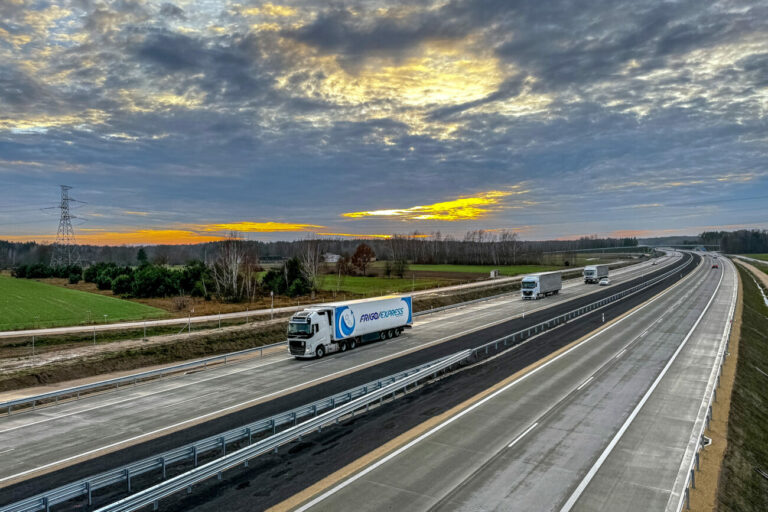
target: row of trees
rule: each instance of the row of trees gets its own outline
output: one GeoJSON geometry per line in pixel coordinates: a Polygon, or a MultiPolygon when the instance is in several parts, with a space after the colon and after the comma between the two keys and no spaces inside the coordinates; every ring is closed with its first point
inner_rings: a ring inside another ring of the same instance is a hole
{"type": "MultiPolygon", "coordinates": [[[[380,260],[409,261],[416,263],[485,264],[500,265],[504,264],[537,263],[543,252],[564,251],[606,247],[622,247],[638,245],[635,238],[611,238],[583,237],[577,240],[521,241],[517,233],[510,230],[475,230],[461,236],[447,235],[437,232],[427,234],[416,231],[406,235],[394,235],[389,239],[360,240],[320,237],[310,237],[310,240],[270,242],[242,241],[247,252],[258,255],[262,261],[278,260],[283,261],[295,257],[299,258],[304,266],[310,268],[318,256],[308,253],[308,246],[319,248],[319,253],[327,252],[352,255],[361,241],[369,246],[380,260]],[[309,261],[305,261],[305,255],[309,255],[309,261]]],[[[143,248],[148,262],[158,265],[182,265],[189,261],[197,260],[212,264],[227,247],[229,240],[191,245],[168,245],[148,246],[143,248]]],[[[52,246],[32,242],[20,243],[0,240],[0,268],[12,268],[16,266],[50,262],[52,246]]],[[[136,261],[136,249],[132,247],[89,246],[81,245],[79,250],[83,263],[110,262],[120,265],[134,265],[136,261]]]]}
{"type": "Polygon", "coordinates": [[[719,245],[721,251],[731,254],[748,253],[768,253],[768,230],[740,230],[731,232],[721,231],[702,232],[699,236],[702,244],[709,245],[719,245]]]}

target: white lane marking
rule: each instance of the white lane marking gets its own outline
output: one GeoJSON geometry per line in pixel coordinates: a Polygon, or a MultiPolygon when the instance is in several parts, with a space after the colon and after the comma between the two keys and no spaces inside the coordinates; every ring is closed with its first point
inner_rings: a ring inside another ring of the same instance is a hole
{"type": "MultiPolygon", "coordinates": [[[[50,417],[33,422],[27,423],[1,430],[1,434],[21,428],[35,425],[71,416],[122,403],[133,400],[137,400],[158,394],[168,392],[188,386],[197,385],[201,383],[220,378],[224,378],[239,373],[289,360],[292,357],[286,357],[255,366],[251,366],[221,375],[216,375],[189,383],[181,383],[181,385],[163,389],[136,397],[130,397],[102,404],[89,408],[50,417]]],[[[368,364],[373,364],[387,358],[394,358],[414,351],[420,348],[424,348],[460,337],[467,334],[508,321],[511,318],[505,318],[491,323],[476,327],[413,347],[374,360],[370,362],[351,367],[347,370],[343,370],[327,375],[329,377],[345,371],[352,370],[368,364]]],[[[558,301],[526,312],[530,314],[551,307],[562,301],[558,301]]],[[[306,368],[324,361],[319,361],[302,367],[306,368]]],[[[238,405],[243,405],[255,401],[251,400],[238,405]]],[[[317,378],[306,383],[316,382],[317,378]]],[[[593,292],[589,292],[582,295],[587,295],[593,292]]],[[[294,389],[292,387],[285,390],[294,389]]]]}
{"type": "Polygon", "coordinates": [[[267,362],[235,371],[220,375],[211,376],[205,379],[197,380],[193,382],[158,390],[150,393],[144,393],[138,396],[132,396],[117,400],[97,405],[93,407],[82,409],[68,413],[48,417],[37,421],[26,423],[5,429],[0,431],[0,433],[4,433],[22,428],[31,426],[83,413],[133,400],[137,400],[162,393],[176,390],[193,384],[197,384],[220,378],[227,377],[239,373],[267,366],[291,359],[291,357],[287,357],[267,362]]]}
{"type": "Polygon", "coordinates": [[[707,312],[717,294],[723,279],[723,273],[720,273],[720,280],[708,302],[694,324],[662,370],[635,408],[608,445],[604,450],[566,502],[560,512],[569,512],[573,507],[595,475],[631,424],[678,356],[707,312]]]}
{"type": "Polygon", "coordinates": [[[511,448],[520,440],[538,425],[538,422],[537,422],[533,424],[521,434],[510,443],[507,447],[507,448],[511,448]]]}
{"type": "MultiPolygon", "coordinates": [[[[303,512],[314,506],[398,456],[420,442],[491,400],[555,362],[578,348],[583,347],[592,340],[631,317],[651,304],[660,299],[675,288],[671,287],[662,292],[622,318],[574,346],[558,355],[514,381],[508,384],[433,428],[415,439],[359,472],[317,497],[296,509],[295,512],[303,512]]],[[[688,280],[694,273],[694,271],[684,278],[682,282],[688,280]]]]}
{"type": "Polygon", "coordinates": [[[0,454],[7,453],[11,451],[15,450],[15,448],[6,448],[8,449],[0,450],[0,454]]]}
{"type": "MultiPolygon", "coordinates": [[[[446,337],[427,343],[422,344],[391,355],[384,356],[380,358],[329,374],[271,393],[250,400],[208,413],[148,432],[104,446],[97,448],[28,470],[5,477],[0,478],[0,483],[71,461],[88,456],[95,453],[135,441],[142,438],[146,437],[190,423],[198,421],[211,416],[219,415],[226,411],[239,408],[265,399],[275,395],[282,394],[296,388],[302,387],[317,381],[324,380],[340,373],[344,373],[365,366],[371,366],[379,361],[392,358],[399,355],[413,351],[470,333],[480,329],[480,327],[476,327],[451,336],[446,337]]],[[[574,349],[586,343],[599,334],[599,332],[586,340],[540,366],[524,376],[475,405],[478,406],[499,393],[505,390],[565,355],[574,349]]],[[[658,296],[652,299],[625,317],[604,329],[601,333],[620,323],[653,302],[660,298],[671,290],[671,288],[663,292],[658,296]]],[[[423,438],[435,432],[474,408],[466,410],[458,416],[453,417],[443,424],[402,448],[408,448],[423,438]]],[[[57,418],[51,418],[35,423],[39,423],[57,418]]],[[[12,430],[21,427],[14,427],[7,430],[12,430]]],[[[508,320],[506,319],[495,323],[497,323],[508,320]]],[[[22,426],[28,426],[33,424],[27,424],[22,426]]],[[[399,449],[396,453],[402,453],[399,449]]],[[[368,470],[361,474],[367,474],[368,470]]],[[[548,307],[544,305],[541,309],[548,307]]],[[[128,399],[120,401],[127,401],[128,399]]],[[[370,470],[374,469],[372,466],[370,470]]]]}
{"type": "Polygon", "coordinates": [[[622,350],[615,356],[615,359],[617,359],[621,357],[626,351],[626,348],[622,350]]]}
{"type": "Polygon", "coordinates": [[[594,376],[591,376],[575,389],[578,391],[582,389],[584,387],[591,381],[594,379],[594,376]]]}

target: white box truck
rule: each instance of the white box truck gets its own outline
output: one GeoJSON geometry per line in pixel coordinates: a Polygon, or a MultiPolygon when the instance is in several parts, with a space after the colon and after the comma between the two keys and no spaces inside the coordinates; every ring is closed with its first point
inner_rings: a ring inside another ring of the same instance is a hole
{"type": "Polygon", "coordinates": [[[605,264],[601,265],[593,265],[585,266],[583,271],[584,283],[598,283],[602,279],[608,277],[609,273],[609,265],[605,264]]]}
{"type": "Polygon", "coordinates": [[[300,358],[322,357],[330,353],[352,349],[366,341],[381,340],[399,336],[404,329],[412,326],[412,298],[408,296],[387,296],[375,298],[321,305],[311,306],[293,315],[288,324],[288,344],[290,354],[300,358]]]}
{"type": "Polygon", "coordinates": [[[545,272],[533,274],[524,277],[521,282],[521,295],[523,300],[534,300],[551,295],[556,295],[562,287],[562,277],[558,270],[553,272],[545,272]]]}

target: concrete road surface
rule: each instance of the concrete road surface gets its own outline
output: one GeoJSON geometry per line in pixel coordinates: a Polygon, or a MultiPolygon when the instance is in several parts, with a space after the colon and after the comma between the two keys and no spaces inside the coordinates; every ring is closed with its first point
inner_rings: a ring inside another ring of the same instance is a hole
{"type": "Polygon", "coordinates": [[[687,450],[736,296],[737,281],[733,266],[729,261],[714,270],[706,257],[698,269],[683,281],[613,325],[460,412],[379,461],[360,470],[299,506],[297,510],[337,511],[430,510],[500,511],[555,510],[661,510],[678,501],[691,453],[687,450]]]}

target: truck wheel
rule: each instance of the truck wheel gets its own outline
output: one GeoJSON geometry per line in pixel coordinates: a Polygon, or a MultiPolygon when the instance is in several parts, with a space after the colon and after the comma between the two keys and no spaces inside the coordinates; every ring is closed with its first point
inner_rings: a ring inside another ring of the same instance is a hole
{"type": "Polygon", "coordinates": [[[325,354],[325,350],[323,346],[321,344],[316,350],[316,356],[318,359],[322,358],[325,354]]]}
{"type": "Polygon", "coordinates": [[[348,345],[348,349],[351,350],[355,349],[357,345],[356,339],[354,338],[352,339],[350,339],[347,344],[348,345]]]}
{"type": "Polygon", "coordinates": [[[386,334],[388,339],[390,339],[394,337],[394,333],[392,329],[389,329],[386,334]]]}
{"type": "Polygon", "coordinates": [[[387,338],[386,331],[381,331],[379,337],[380,340],[383,341],[387,338]]]}
{"type": "Polygon", "coordinates": [[[341,342],[339,345],[340,350],[341,352],[345,352],[347,350],[347,346],[345,342],[341,342]]]}
{"type": "Polygon", "coordinates": [[[398,329],[400,328],[394,330],[394,337],[399,337],[402,332],[402,329],[398,329]]]}

